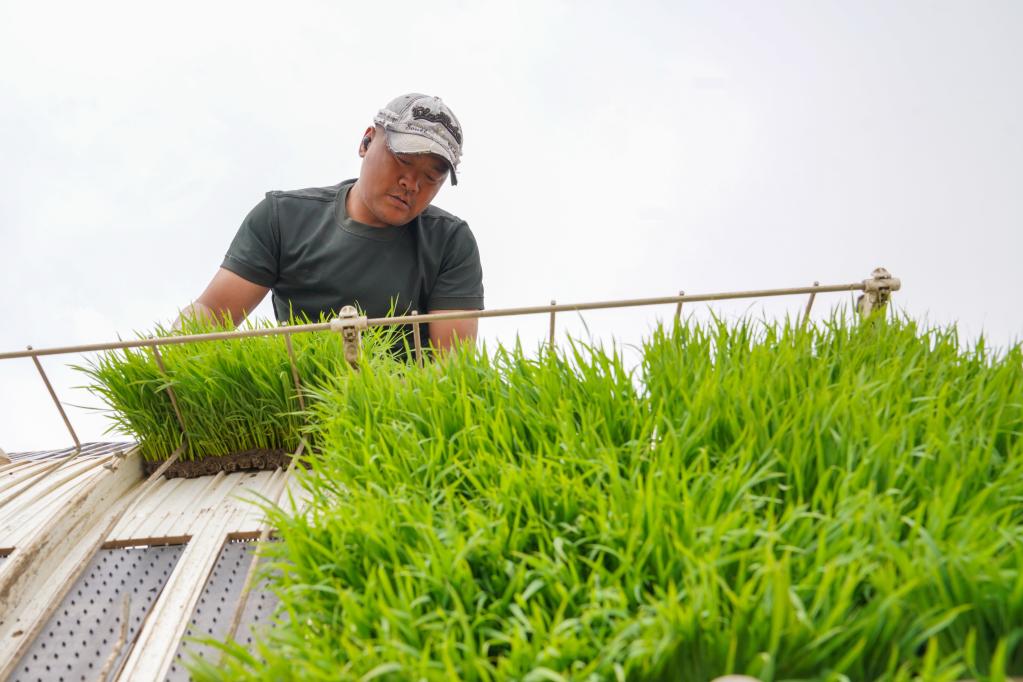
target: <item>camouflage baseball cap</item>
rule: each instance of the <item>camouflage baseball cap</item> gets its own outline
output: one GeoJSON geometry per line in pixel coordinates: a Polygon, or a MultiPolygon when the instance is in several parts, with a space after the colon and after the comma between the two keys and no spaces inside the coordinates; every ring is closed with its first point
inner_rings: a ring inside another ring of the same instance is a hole
{"type": "Polygon", "coordinates": [[[394,152],[407,154],[432,153],[443,157],[449,163],[452,185],[457,184],[456,169],[461,156],[463,138],[461,126],[451,109],[438,97],[415,93],[410,93],[391,100],[374,118],[374,123],[385,130],[388,147],[394,152]]]}

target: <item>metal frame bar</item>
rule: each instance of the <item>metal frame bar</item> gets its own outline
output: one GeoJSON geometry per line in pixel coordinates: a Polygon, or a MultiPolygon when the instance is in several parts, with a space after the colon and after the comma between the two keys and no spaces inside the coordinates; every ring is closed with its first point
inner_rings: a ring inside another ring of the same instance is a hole
{"type": "Polygon", "coordinates": [[[302,392],[301,385],[296,362],[291,341],[291,334],[285,334],[284,337],[287,353],[288,352],[293,380],[300,409],[304,412],[305,408],[304,398],[302,392]]]}
{"type": "MultiPolygon", "coordinates": [[[[424,367],[424,354],[421,337],[421,324],[417,321],[412,323],[413,333],[413,337],[416,361],[420,367],[424,367]]],[[[417,310],[413,310],[411,316],[415,318],[419,317],[417,310]]]]}
{"type": "MultiPolygon", "coordinates": [[[[33,354],[32,359],[52,399],[62,418],[69,433],[75,444],[75,451],[71,456],[72,458],[81,452],[81,443],[76,433],[43,368],[37,356],[33,354]]],[[[34,350],[30,344],[27,348],[28,352],[34,350]]]]}
{"type": "MultiPolygon", "coordinates": [[[[373,318],[350,318],[310,324],[142,339],[127,341],[66,346],[0,353],[0,360],[42,356],[201,342],[226,339],[326,331],[350,326],[360,328],[443,321],[515,316],[674,304],[689,302],[705,302],[752,298],[765,298],[794,295],[877,290],[876,280],[865,280],[856,283],[773,289],[629,299],[471,311],[465,311],[373,318]]],[[[902,287],[899,279],[891,278],[883,286],[889,292],[897,291],[902,287]]]]}
{"type": "Polygon", "coordinates": [[[160,372],[168,383],[166,389],[182,432],[183,439],[187,440],[187,430],[174,393],[172,386],[170,385],[171,379],[169,375],[166,371],[157,345],[152,345],[151,350],[158,368],[160,372]]]}

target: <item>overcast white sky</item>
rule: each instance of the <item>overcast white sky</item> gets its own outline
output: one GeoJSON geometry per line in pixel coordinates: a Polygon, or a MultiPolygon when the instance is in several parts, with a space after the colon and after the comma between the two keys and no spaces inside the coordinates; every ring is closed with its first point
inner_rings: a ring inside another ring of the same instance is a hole
{"type": "MultiPolygon", "coordinates": [[[[208,283],[243,217],[267,190],[329,185],[358,174],[357,144],[376,110],[399,93],[419,91],[444,97],[463,123],[466,139],[458,187],[444,187],[435,203],[469,221],[481,249],[488,308],[620,298],[857,281],[882,264],[905,282],[896,302],[909,313],[1005,344],[1023,335],[1021,255],[1023,244],[1023,2],[723,2],[619,3],[323,2],[32,3],[3,0],[0,4],[0,281],[4,298],[0,350],[111,340],[171,319],[208,283]]],[[[9,451],[63,447],[70,442],[30,360],[0,361],[0,446],[9,451]]],[[[596,337],[636,342],[670,308],[591,313],[584,320],[596,337]]],[[[484,339],[535,343],[547,331],[545,317],[482,322],[484,339]]],[[[43,359],[64,402],[96,406],[66,365],[82,357],[43,359]]],[[[717,307],[724,314],[784,315],[801,309],[804,299],[717,307]]],[[[101,415],[68,407],[83,440],[100,439],[107,424],[101,415]]],[[[562,316],[558,329],[583,334],[582,319],[562,316]]],[[[818,297],[818,313],[849,298],[818,297]]]]}

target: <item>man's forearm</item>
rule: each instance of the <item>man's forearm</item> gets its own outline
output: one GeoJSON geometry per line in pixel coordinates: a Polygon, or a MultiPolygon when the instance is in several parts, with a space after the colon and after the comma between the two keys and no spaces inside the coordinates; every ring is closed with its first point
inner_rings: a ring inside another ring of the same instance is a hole
{"type": "MultiPolygon", "coordinates": [[[[478,330],[478,320],[474,318],[461,320],[450,320],[430,323],[429,328],[430,343],[434,349],[445,352],[455,343],[475,343],[478,330]]],[[[464,312],[459,310],[431,310],[430,313],[464,312]]]]}
{"type": "Polygon", "coordinates": [[[204,320],[212,322],[219,322],[218,316],[214,310],[199,301],[195,301],[188,306],[181,310],[179,315],[172,328],[175,332],[181,330],[185,320],[204,320]]]}

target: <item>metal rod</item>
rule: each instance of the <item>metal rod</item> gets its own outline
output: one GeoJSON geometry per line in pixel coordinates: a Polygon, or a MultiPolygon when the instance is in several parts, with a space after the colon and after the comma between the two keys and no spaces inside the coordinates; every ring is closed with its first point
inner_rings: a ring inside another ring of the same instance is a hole
{"type": "MultiPolygon", "coordinates": [[[[816,291],[812,291],[809,296],[809,298],[805,310],[802,322],[803,326],[808,322],[811,310],[815,300],[816,295],[816,291]]],[[[816,281],[814,283],[814,287],[818,286],[820,282],[816,281]]]]}
{"type": "Polygon", "coordinates": [[[113,667],[123,648],[126,642],[130,618],[131,593],[126,593],[122,602],[121,620],[120,634],[100,671],[98,678],[101,682],[106,682],[113,671],[113,667]]]}
{"type": "Polygon", "coordinates": [[[557,303],[555,299],[551,299],[550,304],[551,308],[549,326],[549,343],[552,349],[555,344],[555,319],[557,303]]]}
{"type": "MultiPolygon", "coordinates": [[[[235,606],[228,629],[222,640],[229,642],[236,636],[254,582],[260,557],[257,552],[253,557],[246,572],[238,601],[235,606]]],[[[293,455],[289,464],[282,477],[282,484],[274,500],[275,505],[280,505],[296,463],[307,443],[302,439],[298,448],[293,455]]],[[[269,539],[273,528],[264,524],[257,541],[259,543],[266,543],[269,539]]]]}
{"type": "Polygon", "coordinates": [[[289,333],[304,333],[330,330],[330,322],[304,325],[296,325],[258,329],[237,330],[233,331],[139,339],[135,340],[37,349],[30,351],[9,352],[0,354],[0,360],[34,356],[40,356],[135,348],[142,348],[160,345],[174,345],[228,339],[271,336],[289,333]]]}
{"type": "MultiPolygon", "coordinates": [[[[424,359],[421,339],[420,322],[413,322],[413,335],[416,359],[417,363],[420,367],[424,367],[424,359]]],[[[412,317],[418,317],[418,311],[414,310],[410,313],[412,317]]]]}
{"type": "Polygon", "coordinates": [[[170,378],[166,371],[160,354],[157,345],[152,345],[151,349],[158,367],[161,373],[167,381],[166,389],[183,435],[187,438],[187,430],[172,387],[170,384],[170,378]]]}
{"type": "MultiPolygon", "coordinates": [[[[864,284],[860,282],[851,284],[767,290],[760,290],[694,295],[662,297],[543,306],[522,307],[476,311],[462,311],[446,313],[434,313],[418,316],[421,322],[473,319],[539,314],[547,314],[551,312],[574,312],[592,310],[660,305],[682,302],[700,302],[806,294],[813,292],[824,293],[864,290],[864,284]]],[[[367,318],[366,325],[370,327],[408,323],[408,317],[367,318]]]]}
{"type": "MultiPolygon", "coordinates": [[[[443,321],[488,318],[550,313],[661,305],[684,302],[700,302],[819,293],[828,293],[866,290],[863,281],[855,283],[810,287],[758,290],[678,296],[617,300],[555,305],[425,314],[417,316],[416,322],[424,323],[443,321]]],[[[322,323],[173,336],[117,342],[55,347],[25,351],[0,353],[0,360],[39,356],[180,344],[227,339],[327,331],[331,329],[331,322],[322,323]]],[[[410,315],[367,319],[365,323],[370,327],[413,323],[410,315]]],[[[890,291],[898,291],[900,283],[894,279],[890,291]]]]}
{"type": "MultiPolygon", "coordinates": [[[[683,300],[679,300],[677,304],[676,309],[675,316],[677,320],[681,321],[681,317],[683,304],[683,300]]],[[[684,290],[679,290],[679,296],[682,297],[686,296],[684,290]]]]}
{"type": "MultiPolygon", "coordinates": [[[[70,435],[74,442],[76,450],[75,456],[81,451],[81,444],[79,439],[44,370],[38,358],[32,354],[32,359],[50,395],[62,418],[70,435]]],[[[27,351],[33,351],[32,346],[27,346],[27,351]]]]}
{"type": "Polygon", "coordinates": [[[286,347],[289,357],[293,381],[296,389],[296,394],[300,408],[304,413],[305,407],[301,385],[291,341],[291,334],[285,334],[284,337],[286,347]]]}

